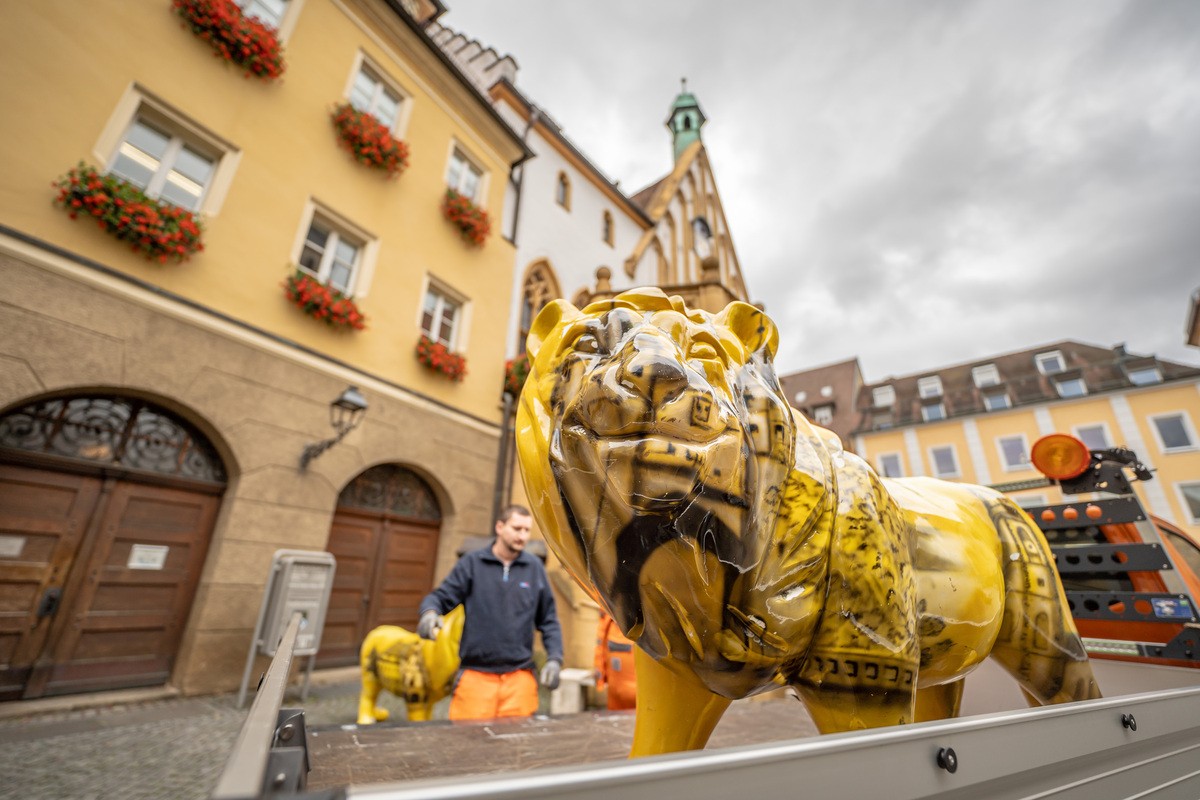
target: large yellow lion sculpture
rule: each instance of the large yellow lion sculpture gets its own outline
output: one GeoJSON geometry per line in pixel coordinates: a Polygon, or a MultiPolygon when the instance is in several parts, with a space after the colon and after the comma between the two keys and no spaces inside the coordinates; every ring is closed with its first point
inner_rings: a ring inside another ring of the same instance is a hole
{"type": "Polygon", "coordinates": [[[462,606],[457,606],[446,615],[435,640],[426,640],[402,627],[387,625],[374,628],[365,638],[360,650],[362,681],[357,724],[366,725],[389,719],[389,712],[378,705],[378,696],[384,689],[404,700],[407,718],[411,721],[430,721],[434,704],[449,695],[460,665],[459,648],[465,615],[462,606]]]}
{"type": "Polygon", "coordinates": [[[702,748],[730,701],[787,684],[795,688],[822,733],[949,717],[958,713],[964,677],[989,655],[1014,676],[1032,703],[1056,703],[1100,696],[1042,535],[1019,506],[990,489],[923,478],[884,480],[828,431],[813,425],[786,403],[773,369],[778,334],[767,315],[739,301],[712,316],[656,289],[638,289],[579,310],[562,300],[551,303],[536,318],[527,342],[532,366],[519,403],[517,434],[522,475],[540,529],[567,570],[601,602],[637,647],[638,708],[631,756],[702,748]]]}

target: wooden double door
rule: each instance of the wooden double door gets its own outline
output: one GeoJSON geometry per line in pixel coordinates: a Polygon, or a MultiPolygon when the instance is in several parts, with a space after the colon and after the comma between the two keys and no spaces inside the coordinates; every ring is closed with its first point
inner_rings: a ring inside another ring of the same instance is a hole
{"type": "Polygon", "coordinates": [[[101,469],[90,474],[0,463],[0,700],[161,684],[168,680],[206,554],[220,500],[220,487],[155,484],[108,476],[101,469]]]}
{"type": "Polygon", "coordinates": [[[342,666],[357,663],[362,642],[368,632],[379,625],[397,625],[415,631],[421,599],[432,589],[440,526],[438,521],[400,517],[386,512],[339,508],[332,523],[328,549],[336,559],[336,573],[316,664],[321,667],[342,666]]]}

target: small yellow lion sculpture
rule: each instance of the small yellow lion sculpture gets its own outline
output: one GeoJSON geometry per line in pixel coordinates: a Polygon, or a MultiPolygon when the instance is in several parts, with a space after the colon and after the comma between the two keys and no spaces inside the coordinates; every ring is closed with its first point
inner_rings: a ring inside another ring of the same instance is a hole
{"type": "Polygon", "coordinates": [[[691,309],[656,289],[639,289],[579,309],[559,300],[540,312],[527,339],[532,368],[520,399],[516,436],[523,479],[541,531],[568,571],[604,605],[637,648],[637,714],[632,756],[701,748],[730,701],[787,684],[795,688],[822,733],[951,717],[958,713],[964,677],[989,655],[1013,675],[1033,703],[1056,703],[1100,696],[1043,536],[1024,511],[989,488],[919,478],[887,480],[788,405],[773,371],[776,327],[760,309],[737,301],[716,315],[691,309]]]}
{"type": "Polygon", "coordinates": [[[367,725],[388,719],[390,713],[377,705],[379,693],[384,689],[405,701],[409,721],[429,721],[434,704],[449,695],[460,665],[459,647],[465,614],[461,605],[444,616],[444,623],[435,640],[423,640],[416,633],[397,626],[379,626],[367,634],[360,650],[360,661],[362,672],[362,689],[359,702],[358,725],[367,725]]]}

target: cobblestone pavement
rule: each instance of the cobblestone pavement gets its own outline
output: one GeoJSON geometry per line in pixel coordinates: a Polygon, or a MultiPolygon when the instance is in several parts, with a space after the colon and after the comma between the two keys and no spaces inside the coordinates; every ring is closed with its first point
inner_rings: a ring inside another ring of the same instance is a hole
{"type": "MultiPolygon", "coordinates": [[[[173,698],[62,711],[21,715],[21,705],[9,707],[10,716],[0,720],[0,798],[19,800],[202,800],[210,795],[249,709],[236,709],[236,694],[194,698],[173,698]]],[[[303,703],[297,689],[289,689],[284,705],[304,707],[309,727],[354,723],[359,685],[355,676],[328,683],[315,681],[303,703]]],[[[385,694],[380,703],[394,714],[403,715],[403,702],[385,694]]],[[[444,716],[444,708],[435,708],[435,716],[444,716]]]]}

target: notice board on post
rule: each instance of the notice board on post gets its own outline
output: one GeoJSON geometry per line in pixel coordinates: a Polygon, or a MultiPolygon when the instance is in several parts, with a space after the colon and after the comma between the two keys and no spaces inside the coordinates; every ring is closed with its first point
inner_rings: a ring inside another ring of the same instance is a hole
{"type": "Polygon", "coordinates": [[[314,656],[318,652],[336,567],[336,560],[331,553],[320,551],[281,550],[275,552],[246,664],[237,703],[239,709],[243,705],[255,655],[259,654],[274,657],[281,639],[293,615],[299,612],[301,620],[292,656],[309,656],[302,695],[306,697],[314,656]]]}

